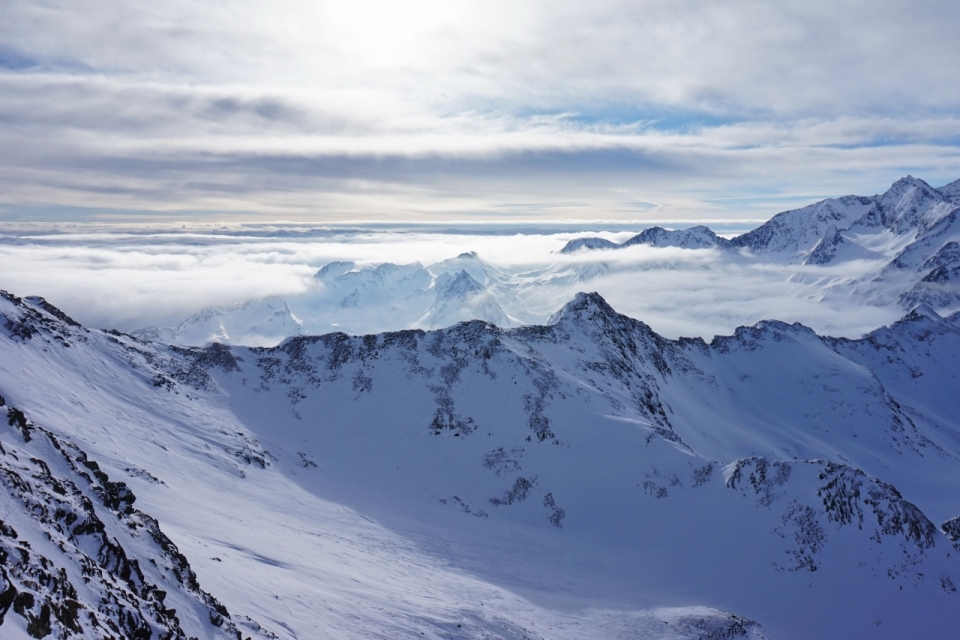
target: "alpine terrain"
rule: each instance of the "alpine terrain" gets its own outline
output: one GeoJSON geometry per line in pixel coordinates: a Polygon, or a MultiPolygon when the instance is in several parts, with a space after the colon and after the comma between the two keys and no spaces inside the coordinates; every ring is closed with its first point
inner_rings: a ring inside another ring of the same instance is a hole
{"type": "Polygon", "coordinates": [[[199,347],[211,341],[252,346],[274,346],[286,337],[342,331],[353,335],[407,329],[440,329],[461,321],[479,319],[504,327],[545,323],[561,300],[569,300],[577,291],[598,290],[625,300],[624,281],[637,282],[629,295],[644,296],[643,280],[657,274],[687,270],[691,277],[677,285],[684,288],[703,279],[706,269],[724,269],[736,279],[750,266],[760,272],[782,273],[798,297],[843,312],[850,307],[881,309],[889,321],[923,303],[946,316],[960,309],[960,180],[935,190],[922,180],[907,175],[881,195],[837,197],[776,215],[757,228],[733,238],[720,237],[705,225],[676,230],[653,226],[619,243],[604,238],[578,237],[558,246],[551,263],[499,265],[471,251],[429,265],[333,261],[319,268],[302,293],[247,301],[227,307],[206,309],[172,328],[147,327],[133,332],[138,338],[199,347]]]}
{"type": "MultiPolygon", "coordinates": [[[[545,324],[505,328],[477,319],[430,331],[414,329],[359,336],[336,333],[292,336],[276,346],[179,346],[83,327],[44,299],[4,293],[0,299],[0,622],[3,638],[588,638],[950,638],[960,626],[960,318],[920,304],[894,323],[857,339],[826,338],[801,325],[768,320],[716,339],[666,339],[639,321],[616,313],[599,294],[578,294],[545,324]]],[[[952,204],[911,184],[916,215],[879,203],[840,236],[915,234],[897,253],[907,270],[943,250],[922,244],[952,204]]],[[[483,313],[499,313],[476,289],[490,286],[464,267],[438,285],[435,322],[453,321],[454,301],[467,298],[483,313]]],[[[422,277],[415,266],[379,274],[396,288],[422,277]]],[[[352,271],[339,265],[320,277],[337,278],[352,271]]],[[[362,295],[367,275],[359,271],[352,289],[362,295]]]]}

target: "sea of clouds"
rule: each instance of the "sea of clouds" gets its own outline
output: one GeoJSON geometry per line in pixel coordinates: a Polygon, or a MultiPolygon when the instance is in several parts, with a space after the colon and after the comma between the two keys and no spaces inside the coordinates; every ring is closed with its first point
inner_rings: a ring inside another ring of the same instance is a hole
{"type": "MultiPolygon", "coordinates": [[[[317,285],[312,276],[327,263],[343,259],[360,263],[433,264],[469,251],[516,279],[518,294],[533,318],[544,322],[579,291],[599,291],[618,311],[644,321],[665,337],[701,336],[707,339],[766,318],[801,323],[828,335],[857,336],[903,316],[902,309],[865,305],[854,299],[824,295],[830,286],[856,278],[877,265],[867,262],[847,262],[837,267],[808,267],[759,261],[716,251],[635,246],[627,249],[565,255],[558,252],[570,238],[594,235],[621,242],[637,231],[588,230],[569,225],[472,225],[369,227],[315,227],[307,225],[208,225],[25,225],[0,227],[0,287],[18,295],[41,295],[87,326],[131,331],[148,325],[175,326],[201,310],[265,297],[301,295],[317,285]],[[576,281],[547,278],[544,274],[559,268],[603,263],[603,274],[576,281]]],[[[383,331],[406,328],[384,325],[383,331]]]]}

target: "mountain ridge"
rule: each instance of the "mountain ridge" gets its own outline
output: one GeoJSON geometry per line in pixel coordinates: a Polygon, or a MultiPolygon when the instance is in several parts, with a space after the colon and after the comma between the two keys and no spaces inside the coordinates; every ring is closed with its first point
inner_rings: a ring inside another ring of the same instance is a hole
{"type": "MultiPolygon", "coordinates": [[[[489,612],[453,608],[450,600],[437,596],[430,607],[468,638],[494,632],[496,618],[529,629],[533,619],[544,637],[578,637],[559,612],[515,601],[522,582],[553,603],[554,584],[565,584],[571,595],[621,602],[618,590],[655,603],[679,592],[725,634],[739,621],[749,633],[789,638],[869,632],[875,637],[900,637],[908,630],[921,635],[956,621],[950,586],[960,579],[949,559],[958,459],[955,385],[960,326],[923,307],[860,340],[822,337],[802,325],[767,320],[712,340],[663,338],[640,321],[618,313],[598,294],[583,293],[561,308],[550,325],[503,329],[477,320],[434,331],[405,331],[356,337],[339,334],[290,337],[277,347],[174,348],[71,325],[36,301],[3,295],[0,354],[10,365],[0,371],[0,391],[27,415],[91,453],[112,474],[127,469],[139,499],[198,567],[198,576],[239,620],[255,619],[283,638],[301,624],[341,624],[361,605],[365,630],[416,629],[439,636],[441,627],[409,616],[390,592],[427,593],[414,577],[378,578],[390,565],[346,568],[324,540],[295,533],[317,527],[368,555],[384,544],[397,556],[425,563],[413,548],[429,549],[487,586],[445,573],[429,573],[457,593],[499,593],[489,612]],[[272,589],[298,589],[303,605],[285,595],[283,606],[234,586],[242,575],[272,589]],[[230,528],[228,546],[191,514],[202,507],[216,523],[226,503],[228,516],[246,524],[230,528]],[[415,547],[394,547],[392,535],[322,506],[333,502],[388,526],[415,547]],[[359,600],[338,588],[340,566],[365,585],[359,600]],[[585,558],[593,568],[570,573],[544,557],[585,558]],[[278,496],[292,494],[336,525],[323,525],[278,496]],[[328,579],[309,583],[293,578],[305,571],[328,579]],[[841,613],[827,605],[853,592],[841,613]],[[726,578],[733,570],[744,577],[732,591],[726,578]],[[330,604],[319,608],[311,598],[318,588],[330,604]],[[287,556],[274,545],[281,539],[297,556],[287,556]],[[272,534],[269,522],[293,524],[272,534]],[[392,612],[383,618],[363,601],[392,612]],[[272,515],[264,500],[282,501],[272,515]],[[128,416],[115,427],[108,415],[128,416]],[[136,433],[144,445],[125,444],[136,433]]],[[[679,638],[693,611],[669,615],[660,609],[603,619],[581,613],[577,623],[599,632],[610,621],[645,629],[653,621],[679,638]]],[[[1,441],[21,446],[12,430],[1,441]]]]}

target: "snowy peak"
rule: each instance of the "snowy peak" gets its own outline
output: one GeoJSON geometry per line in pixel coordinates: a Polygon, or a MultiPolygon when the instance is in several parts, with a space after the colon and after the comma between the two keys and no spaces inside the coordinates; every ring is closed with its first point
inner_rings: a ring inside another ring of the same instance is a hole
{"type": "Polygon", "coordinates": [[[437,292],[437,298],[442,300],[451,299],[465,299],[469,297],[483,292],[484,288],[465,270],[461,269],[459,273],[454,276],[444,273],[438,278],[436,286],[437,292]]]}
{"type": "Polygon", "coordinates": [[[647,245],[660,248],[669,247],[692,249],[715,248],[713,247],[729,248],[729,241],[716,235],[712,230],[705,226],[699,225],[687,229],[677,230],[671,230],[658,226],[651,227],[619,244],[600,238],[590,237],[571,240],[559,251],[565,254],[573,253],[583,250],[616,249],[639,245],[647,245]]]}
{"type": "Polygon", "coordinates": [[[595,292],[588,293],[580,292],[569,302],[551,316],[546,325],[573,325],[587,323],[601,325],[608,325],[611,320],[621,317],[606,301],[599,293],[595,292]]]}
{"type": "Polygon", "coordinates": [[[323,267],[315,274],[314,278],[320,280],[329,280],[340,276],[347,272],[356,268],[356,264],[354,262],[344,261],[336,261],[328,264],[323,267]]]}
{"type": "Polygon", "coordinates": [[[461,253],[458,257],[452,258],[430,265],[430,271],[435,274],[457,274],[462,271],[466,272],[477,282],[484,287],[488,287],[496,283],[499,279],[498,269],[493,265],[479,257],[475,251],[461,253]]]}
{"type": "Polygon", "coordinates": [[[455,275],[444,273],[439,276],[435,285],[436,295],[434,303],[417,325],[426,328],[442,328],[461,322],[472,320],[481,320],[502,327],[508,327],[514,324],[485,288],[470,275],[465,268],[455,275]]]}
{"type": "Polygon", "coordinates": [[[726,248],[730,242],[719,237],[706,226],[701,225],[681,230],[668,230],[658,226],[652,227],[629,239],[621,245],[625,247],[640,244],[646,244],[658,247],[673,247],[695,249],[716,247],[718,246],[726,248]]]}
{"type": "Polygon", "coordinates": [[[844,230],[874,204],[873,199],[856,196],[845,196],[837,199],[827,199],[800,209],[783,212],[776,215],[767,222],[756,229],[733,239],[730,244],[735,247],[747,249],[755,254],[788,252],[793,254],[808,251],[820,241],[831,226],[844,230]]]}
{"type": "Polygon", "coordinates": [[[554,327],[571,336],[580,335],[606,350],[606,357],[615,360],[627,370],[641,365],[636,359],[641,352],[661,372],[669,369],[660,352],[668,345],[681,344],[689,340],[681,339],[680,343],[675,343],[662,337],[641,321],[619,313],[611,307],[598,292],[585,293],[581,292],[554,314],[546,325],[554,327]]]}
{"type": "Polygon", "coordinates": [[[219,343],[230,343],[242,340],[247,344],[254,346],[273,345],[288,336],[303,334],[302,322],[294,316],[283,299],[274,296],[263,299],[245,302],[223,308],[219,307],[202,311],[173,329],[161,329],[149,327],[135,331],[131,334],[142,340],[185,345],[200,345],[212,342],[219,343]]]}
{"type": "Polygon", "coordinates": [[[42,335],[59,343],[69,346],[71,340],[88,331],[81,325],[41,297],[37,296],[21,298],[0,289],[0,325],[11,340],[26,341],[38,335],[42,335]]]}
{"type": "Polygon", "coordinates": [[[578,252],[584,250],[595,250],[619,248],[621,245],[602,238],[591,237],[585,238],[578,238],[568,241],[564,247],[559,252],[563,254],[569,254],[578,252]]]}
{"type": "Polygon", "coordinates": [[[960,204],[960,180],[952,182],[937,189],[947,200],[955,204],[960,204]]]}
{"type": "Polygon", "coordinates": [[[879,197],[875,206],[854,224],[857,229],[886,228],[898,235],[923,231],[934,225],[956,208],[947,200],[943,194],[923,181],[908,175],[894,183],[889,190],[879,197]]]}

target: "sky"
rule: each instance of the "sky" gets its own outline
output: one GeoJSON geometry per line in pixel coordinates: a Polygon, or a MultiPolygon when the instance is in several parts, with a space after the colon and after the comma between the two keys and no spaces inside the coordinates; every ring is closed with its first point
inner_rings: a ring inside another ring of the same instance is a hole
{"type": "Polygon", "coordinates": [[[319,222],[422,221],[605,221],[766,219],[775,213],[828,196],[879,193],[908,172],[938,187],[960,177],[960,37],[960,3],[944,1],[760,1],[525,1],[236,0],[232,2],[51,0],[2,0],[0,27],[0,221],[139,221],[282,220],[319,222]]]}

